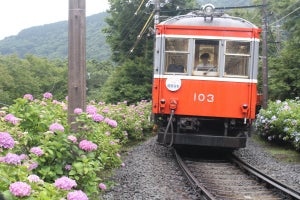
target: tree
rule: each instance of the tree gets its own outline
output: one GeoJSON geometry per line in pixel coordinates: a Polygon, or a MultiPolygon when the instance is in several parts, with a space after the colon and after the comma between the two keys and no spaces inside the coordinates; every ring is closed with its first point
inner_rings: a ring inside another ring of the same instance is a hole
{"type": "Polygon", "coordinates": [[[134,60],[127,60],[124,64],[117,68],[104,85],[101,94],[102,100],[106,102],[115,103],[123,101],[127,101],[129,104],[134,103],[140,100],[144,99],[149,100],[151,99],[152,77],[152,67],[146,66],[143,58],[137,58],[134,60]]]}
{"type": "MultiPolygon", "coordinates": [[[[151,17],[151,13],[154,9],[153,5],[145,6],[148,1],[132,0],[109,0],[111,6],[109,11],[110,17],[106,18],[108,26],[103,30],[106,35],[106,39],[111,48],[113,54],[112,58],[114,62],[119,62],[129,58],[130,59],[134,59],[134,57],[142,57],[146,55],[152,55],[153,45],[153,38],[152,36],[150,40],[146,38],[147,33],[153,36],[153,33],[148,31],[148,28],[153,27],[153,23],[151,17]],[[141,35],[140,33],[144,29],[146,30],[145,34],[141,35]],[[146,23],[149,18],[151,20],[148,24],[146,23]],[[131,52],[133,46],[135,49],[131,52]],[[134,44],[138,41],[138,45],[134,44]]],[[[170,3],[166,4],[162,9],[162,15],[166,15],[169,16],[178,14],[180,11],[176,10],[177,7],[182,8],[188,8],[187,6],[191,7],[195,5],[195,0],[179,1],[181,0],[175,0],[170,3]]]]}
{"type": "Polygon", "coordinates": [[[99,62],[95,60],[90,60],[88,61],[87,62],[87,99],[90,100],[94,100],[98,101],[101,100],[101,90],[103,86],[112,73],[114,69],[112,62],[106,61],[99,62]]]}
{"type": "Polygon", "coordinates": [[[19,98],[28,93],[33,95],[35,97],[41,97],[43,93],[50,92],[54,95],[56,99],[61,100],[65,99],[67,92],[67,67],[66,62],[60,61],[49,61],[43,58],[39,58],[32,55],[27,55],[25,59],[21,59],[16,55],[11,55],[9,56],[0,56],[0,92],[1,90],[0,103],[3,104],[12,104],[15,99],[19,98]]]}
{"type": "MultiPolygon", "coordinates": [[[[299,16],[300,12],[299,8],[300,4],[300,1],[296,0],[287,0],[285,1],[268,1],[267,9],[268,11],[268,52],[269,84],[269,95],[270,99],[281,99],[281,100],[299,97],[300,93],[300,79],[299,75],[300,71],[300,57],[297,55],[300,50],[300,20],[299,16]]],[[[256,4],[262,1],[256,0],[256,4]]]]}
{"type": "MultiPolygon", "coordinates": [[[[153,5],[145,6],[148,1],[132,0],[109,0],[111,6],[109,11],[110,17],[106,18],[106,21],[108,25],[104,30],[108,44],[109,44],[113,53],[112,57],[113,61],[120,67],[116,67],[115,71],[103,87],[102,92],[102,97],[104,101],[111,102],[116,102],[124,100],[133,103],[141,100],[142,99],[150,99],[152,90],[151,87],[152,83],[153,43],[153,32],[148,29],[153,28],[153,24],[151,14],[154,9],[153,5]]],[[[175,15],[184,11],[176,10],[177,7],[182,8],[190,8],[195,4],[195,0],[179,1],[181,0],[175,0],[171,3],[165,4],[163,8],[161,8],[162,19],[166,16],[175,15]]]]}

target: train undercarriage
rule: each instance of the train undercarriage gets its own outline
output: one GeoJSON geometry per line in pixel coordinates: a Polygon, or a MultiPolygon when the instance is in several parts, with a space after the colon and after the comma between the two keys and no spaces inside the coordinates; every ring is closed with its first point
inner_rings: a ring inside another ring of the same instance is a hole
{"type": "Polygon", "coordinates": [[[188,145],[208,147],[216,147],[233,149],[242,148],[246,146],[247,137],[249,136],[250,132],[250,127],[249,123],[245,123],[244,119],[215,118],[209,117],[202,117],[180,116],[176,116],[172,115],[155,115],[155,122],[157,126],[158,139],[157,139],[159,143],[170,146],[175,145],[188,145]]]}

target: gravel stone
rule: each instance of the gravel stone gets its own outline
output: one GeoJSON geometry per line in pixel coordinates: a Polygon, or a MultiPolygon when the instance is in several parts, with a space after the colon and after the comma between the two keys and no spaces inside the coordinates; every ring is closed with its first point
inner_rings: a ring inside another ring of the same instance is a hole
{"type": "MultiPolygon", "coordinates": [[[[193,200],[198,199],[197,195],[191,187],[177,163],[174,156],[169,148],[160,145],[156,143],[156,137],[153,137],[142,144],[134,148],[128,152],[128,155],[124,156],[123,161],[127,166],[115,170],[115,175],[111,178],[116,184],[106,192],[99,198],[105,200],[176,200],[193,200]]],[[[264,149],[250,138],[247,143],[247,147],[236,151],[235,152],[239,157],[255,167],[263,171],[277,179],[291,186],[296,190],[300,191],[300,164],[291,164],[278,162],[277,160],[264,151],[264,149]]]]}
{"type": "Polygon", "coordinates": [[[265,173],[271,177],[289,186],[295,190],[300,191],[300,163],[288,163],[279,161],[267,152],[266,152],[262,146],[254,142],[250,137],[247,142],[246,148],[240,149],[234,153],[249,164],[265,173]]]}

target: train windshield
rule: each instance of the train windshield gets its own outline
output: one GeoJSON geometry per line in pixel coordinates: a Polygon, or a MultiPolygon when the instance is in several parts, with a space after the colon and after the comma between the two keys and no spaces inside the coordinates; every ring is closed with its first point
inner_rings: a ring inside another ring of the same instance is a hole
{"type": "Polygon", "coordinates": [[[219,41],[203,40],[196,40],[195,43],[195,48],[194,69],[194,74],[197,75],[218,75],[218,68],[219,48],[219,41]]]}
{"type": "Polygon", "coordinates": [[[165,72],[170,73],[186,73],[187,71],[188,51],[188,39],[168,38],[165,41],[165,72]]]}

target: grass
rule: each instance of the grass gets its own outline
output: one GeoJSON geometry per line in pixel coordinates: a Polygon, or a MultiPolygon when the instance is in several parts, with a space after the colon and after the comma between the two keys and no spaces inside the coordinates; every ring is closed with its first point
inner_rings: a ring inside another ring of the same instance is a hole
{"type": "Polygon", "coordinates": [[[291,163],[295,163],[300,164],[300,152],[297,151],[292,149],[288,146],[286,144],[286,146],[270,143],[262,139],[259,135],[255,134],[254,134],[251,136],[254,141],[258,143],[269,153],[275,158],[280,161],[282,162],[291,163]]]}

